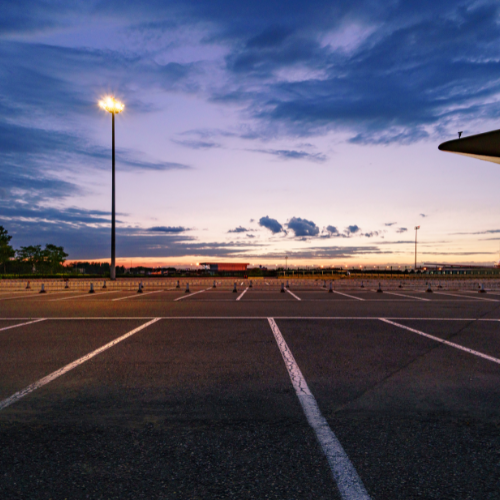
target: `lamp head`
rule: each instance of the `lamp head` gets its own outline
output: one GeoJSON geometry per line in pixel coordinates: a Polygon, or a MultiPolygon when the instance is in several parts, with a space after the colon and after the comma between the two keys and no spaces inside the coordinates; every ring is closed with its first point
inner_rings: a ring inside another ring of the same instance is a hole
{"type": "Polygon", "coordinates": [[[100,108],[113,114],[117,114],[123,111],[125,107],[123,103],[117,100],[112,96],[107,96],[98,102],[100,108]]]}

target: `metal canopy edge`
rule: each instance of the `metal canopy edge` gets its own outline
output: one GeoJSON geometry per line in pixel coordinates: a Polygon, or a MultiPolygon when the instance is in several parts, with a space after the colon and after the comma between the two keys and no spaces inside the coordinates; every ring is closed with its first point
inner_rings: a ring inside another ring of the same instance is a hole
{"type": "Polygon", "coordinates": [[[458,154],[471,157],[482,160],[500,164],[500,129],[488,132],[470,136],[445,142],[439,145],[438,149],[442,151],[458,154]]]}

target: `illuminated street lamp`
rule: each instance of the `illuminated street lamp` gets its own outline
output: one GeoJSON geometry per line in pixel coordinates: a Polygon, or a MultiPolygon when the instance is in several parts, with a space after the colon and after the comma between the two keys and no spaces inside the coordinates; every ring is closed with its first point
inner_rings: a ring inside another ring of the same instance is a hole
{"type": "Polygon", "coordinates": [[[111,256],[110,277],[111,281],[116,279],[115,256],[115,115],[123,111],[125,106],[122,102],[115,100],[114,96],[107,96],[98,102],[100,108],[111,113],[112,117],[112,218],[111,241],[111,256]]]}

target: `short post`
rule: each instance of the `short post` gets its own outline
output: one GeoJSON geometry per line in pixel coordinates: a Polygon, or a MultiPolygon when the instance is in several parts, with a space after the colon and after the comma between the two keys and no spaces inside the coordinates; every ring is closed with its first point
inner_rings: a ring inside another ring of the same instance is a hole
{"type": "Polygon", "coordinates": [[[285,293],[284,284],[282,281],[281,286],[281,293],[285,293]]]}
{"type": "Polygon", "coordinates": [[[178,279],[177,282],[176,288],[180,288],[180,282],[178,279]]]}
{"type": "Polygon", "coordinates": [[[253,286],[252,280],[250,280],[249,287],[250,288],[254,287],[253,286]]]}
{"type": "Polygon", "coordinates": [[[44,286],[44,284],[41,284],[41,289],[39,293],[46,293],[44,286]]]}
{"type": "Polygon", "coordinates": [[[486,293],[486,290],[484,288],[484,284],[481,284],[481,287],[478,293],[486,293]]]}
{"type": "Polygon", "coordinates": [[[143,287],[142,282],[140,282],[138,288],[137,293],[143,293],[142,288],[143,287]]]}
{"type": "Polygon", "coordinates": [[[234,284],[233,293],[237,293],[237,286],[235,281],[234,284]]]}
{"type": "Polygon", "coordinates": [[[289,281],[287,280],[286,284],[286,288],[290,288],[289,281]]]}
{"type": "Polygon", "coordinates": [[[26,287],[27,290],[31,289],[30,282],[31,281],[28,281],[26,287]]]}
{"type": "Polygon", "coordinates": [[[431,284],[429,281],[428,285],[428,289],[427,287],[426,293],[433,293],[433,290],[431,288],[431,284]]]}
{"type": "Polygon", "coordinates": [[[213,284],[213,288],[216,288],[216,282],[214,279],[213,284]]]}
{"type": "Polygon", "coordinates": [[[439,289],[443,288],[441,284],[440,283],[439,281],[438,283],[438,287],[439,289]]]}
{"type": "Polygon", "coordinates": [[[69,289],[69,281],[66,281],[65,286],[64,288],[67,289],[69,289]]]}
{"type": "Polygon", "coordinates": [[[329,291],[329,293],[333,293],[333,286],[332,282],[330,282],[329,291]]]}
{"type": "Polygon", "coordinates": [[[324,288],[326,288],[326,280],[324,280],[323,287],[324,288]]]}
{"type": "Polygon", "coordinates": [[[377,289],[377,293],[383,293],[383,290],[381,288],[381,284],[379,281],[379,288],[377,289]]]}
{"type": "Polygon", "coordinates": [[[189,284],[190,283],[186,283],[186,288],[185,293],[190,293],[189,284]]]}
{"type": "Polygon", "coordinates": [[[400,280],[399,288],[403,288],[402,282],[400,280]]]}
{"type": "Polygon", "coordinates": [[[103,287],[101,288],[106,289],[107,287],[106,281],[103,281],[103,287]]]}
{"type": "Polygon", "coordinates": [[[364,288],[364,283],[362,280],[361,287],[362,288],[364,288]]]}
{"type": "Polygon", "coordinates": [[[90,283],[90,288],[89,293],[93,294],[94,292],[95,294],[93,283],[90,283]]]}

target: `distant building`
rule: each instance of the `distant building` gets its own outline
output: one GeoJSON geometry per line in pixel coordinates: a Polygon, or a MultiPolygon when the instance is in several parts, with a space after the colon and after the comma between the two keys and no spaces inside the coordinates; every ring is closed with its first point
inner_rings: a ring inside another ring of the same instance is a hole
{"type": "Polygon", "coordinates": [[[207,269],[212,272],[237,272],[235,271],[243,272],[247,271],[249,263],[201,263],[200,265],[205,267],[207,269]]]}

